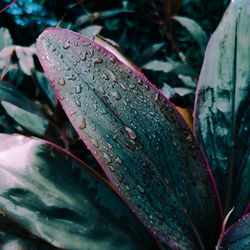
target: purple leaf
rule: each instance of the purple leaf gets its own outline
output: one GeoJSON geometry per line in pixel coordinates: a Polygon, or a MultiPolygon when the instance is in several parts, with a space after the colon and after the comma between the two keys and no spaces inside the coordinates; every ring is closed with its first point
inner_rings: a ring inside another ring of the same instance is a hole
{"type": "Polygon", "coordinates": [[[241,250],[250,249],[250,213],[241,218],[240,220],[230,227],[228,229],[224,234],[221,243],[217,246],[216,250],[220,250],[218,249],[224,250],[228,249],[233,250],[241,250]]]}
{"type": "Polygon", "coordinates": [[[98,161],[109,178],[123,198],[145,225],[167,244],[173,248],[188,249],[199,247],[210,246],[214,247],[219,236],[220,222],[220,209],[213,180],[208,165],[200,148],[189,128],[181,116],[164,96],[141,74],[133,70],[117,59],[114,55],[98,44],[76,33],[67,30],[56,28],[51,28],[44,31],[37,40],[37,51],[39,59],[65,111],[76,130],[98,161]]]}

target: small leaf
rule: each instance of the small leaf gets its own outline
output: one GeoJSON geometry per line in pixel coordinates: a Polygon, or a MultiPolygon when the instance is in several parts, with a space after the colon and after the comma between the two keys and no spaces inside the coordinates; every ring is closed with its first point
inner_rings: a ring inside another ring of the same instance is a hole
{"type": "Polygon", "coordinates": [[[170,73],[172,72],[178,74],[188,75],[191,76],[195,76],[197,75],[191,67],[183,63],[179,62],[168,62],[156,60],[153,60],[142,66],[143,69],[151,70],[156,71],[161,71],[166,73],[170,73]]]}
{"type": "Polygon", "coordinates": [[[250,249],[250,214],[248,214],[244,216],[226,231],[222,240],[222,244],[217,248],[223,250],[229,249],[231,250],[250,249]]]}
{"type": "Polygon", "coordinates": [[[189,32],[193,37],[194,39],[199,45],[202,53],[204,54],[208,42],[208,38],[206,34],[202,29],[198,23],[197,23],[193,20],[189,18],[185,17],[177,16],[171,17],[178,22],[189,31],[189,32]]]}
{"type": "Polygon", "coordinates": [[[249,127],[250,115],[250,104],[249,106],[250,94],[249,82],[250,76],[250,32],[249,28],[250,18],[250,7],[249,0],[239,0],[237,1],[232,1],[217,29],[210,40],[205,56],[199,81],[196,98],[195,119],[195,127],[196,135],[206,155],[215,177],[217,187],[221,196],[224,208],[224,214],[228,214],[228,209],[234,206],[235,208],[234,212],[231,217],[234,222],[241,216],[250,200],[250,184],[249,180],[250,174],[250,131],[249,127]]]}
{"type": "Polygon", "coordinates": [[[7,215],[28,231],[57,247],[71,249],[89,249],[93,250],[106,249],[159,249],[153,238],[122,201],[115,192],[112,186],[90,168],[70,154],[58,147],[48,142],[38,139],[15,135],[0,134],[0,208],[7,215]]]}
{"type": "Polygon", "coordinates": [[[155,54],[163,48],[166,44],[166,42],[159,42],[161,43],[156,43],[152,45],[141,53],[139,55],[136,59],[136,61],[135,59],[136,65],[141,66],[147,62],[148,61],[152,59],[155,54]]]}
{"type": "Polygon", "coordinates": [[[1,102],[1,103],[8,115],[12,117],[15,121],[25,128],[35,133],[36,134],[41,135],[45,134],[45,132],[48,126],[48,121],[43,118],[40,116],[20,108],[8,102],[2,101],[1,102]]]}
{"type": "Polygon", "coordinates": [[[44,74],[36,70],[33,70],[32,72],[36,80],[47,97],[52,106],[55,107],[57,102],[56,101],[56,96],[51,85],[48,80],[44,74]]]}
{"type": "Polygon", "coordinates": [[[89,37],[88,38],[93,40],[95,36],[95,35],[99,35],[99,34],[103,28],[102,26],[98,25],[91,25],[79,31],[79,33],[85,36],[85,37],[89,37]]]}
{"type": "Polygon", "coordinates": [[[4,48],[13,44],[13,41],[10,34],[8,29],[2,27],[1,29],[0,27],[0,51],[4,48]]]}
{"type": "Polygon", "coordinates": [[[95,12],[91,14],[83,15],[77,18],[76,21],[75,25],[78,27],[89,22],[92,22],[98,19],[99,20],[108,18],[113,17],[120,14],[125,13],[132,13],[134,12],[126,9],[115,9],[113,10],[109,10],[101,12],[95,12]]]}
{"type": "Polygon", "coordinates": [[[185,121],[166,98],[141,74],[122,63],[117,57],[98,44],[74,32],[57,28],[51,28],[44,31],[37,40],[37,51],[39,59],[61,103],[73,126],[96,158],[111,181],[124,199],[144,224],[169,246],[174,248],[189,249],[207,247],[214,247],[219,236],[220,222],[220,210],[212,177],[203,154],[185,121]]]}
{"type": "Polygon", "coordinates": [[[42,135],[44,134],[48,126],[48,121],[44,117],[44,115],[38,105],[32,102],[20,92],[17,88],[2,81],[0,81],[0,100],[2,105],[8,114],[10,116],[17,122],[24,127],[29,130],[37,134],[42,135]]]}

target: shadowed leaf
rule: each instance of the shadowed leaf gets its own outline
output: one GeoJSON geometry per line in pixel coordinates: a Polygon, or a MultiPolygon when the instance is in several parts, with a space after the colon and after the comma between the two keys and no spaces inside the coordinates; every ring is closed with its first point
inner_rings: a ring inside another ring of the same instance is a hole
{"type": "Polygon", "coordinates": [[[242,214],[250,200],[250,134],[249,126],[250,120],[250,90],[249,86],[250,82],[250,32],[249,28],[250,18],[250,0],[239,0],[231,3],[218,27],[209,42],[199,80],[196,98],[195,119],[195,129],[197,137],[207,157],[216,181],[216,185],[220,193],[223,205],[225,215],[234,206],[234,212],[231,217],[235,222],[242,214]]]}
{"type": "Polygon", "coordinates": [[[0,100],[2,105],[8,114],[10,116],[17,122],[24,127],[33,132],[40,135],[44,134],[46,129],[48,125],[48,121],[42,116],[44,116],[38,105],[37,105],[32,102],[20,92],[17,88],[2,81],[0,81],[0,100]]]}
{"type": "Polygon", "coordinates": [[[180,74],[192,76],[196,76],[197,75],[191,67],[183,63],[179,62],[166,62],[157,60],[153,60],[142,66],[143,69],[151,70],[156,71],[161,71],[167,73],[168,73],[172,72],[176,74],[180,74]]]}
{"type": "Polygon", "coordinates": [[[181,116],[164,96],[141,74],[133,70],[117,59],[114,55],[98,44],[76,33],[67,30],[51,28],[43,32],[37,40],[37,50],[40,61],[65,111],[79,135],[87,145],[121,195],[147,227],[170,246],[182,249],[198,248],[206,246],[215,246],[219,233],[220,213],[216,194],[207,164],[198,144],[181,116]]]}
{"type": "Polygon", "coordinates": [[[208,38],[206,34],[202,29],[198,23],[197,23],[193,20],[189,18],[185,17],[177,16],[171,17],[178,22],[189,31],[189,33],[193,36],[194,40],[198,43],[203,54],[205,52],[208,40],[208,38]]]}
{"type": "Polygon", "coordinates": [[[11,218],[33,234],[39,237],[55,246],[71,249],[158,249],[157,245],[152,237],[127,207],[120,199],[111,186],[101,177],[88,167],[71,155],[60,148],[54,145],[39,139],[33,139],[19,135],[13,136],[0,133],[0,208],[11,218]]]}
{"type": "Polygon", "coordinates": [[[93,25],[89,26],[85,28],[78,32],[83,35],[84,35],[84,36],[89,38],[93,40],[95,36],[95,35],[99,35],[99,34],[103,28],[102,26],[98,25],[93,25]]]}
{"type": "Polygon", "coordinates": [[[241,250],[250,249],[250,214],[247,214],[234,224],[226,231],[222,240],[222,243],[219,249],[224,250],[228,249],[233,250],[241,250]]]}

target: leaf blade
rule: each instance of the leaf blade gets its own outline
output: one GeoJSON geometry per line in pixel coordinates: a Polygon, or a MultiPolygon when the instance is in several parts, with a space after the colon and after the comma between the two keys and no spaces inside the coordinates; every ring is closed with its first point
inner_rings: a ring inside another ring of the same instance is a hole
{"type": "Polygon", "coordinates": [[[230,219],[235,221],[241,216],[250,199],[250,189],[248,180],[250,175],[249,152],[250,135],[247,127],[250,120],[249,113],[249,73],[250,63],[249,59],[250,55],[249,39],[250,35],[247,28],[250,20],[249,9],[249,1],[232,1],[219,26],[210,40],[206,53],[200,77],[196,96],[195,113],[195,129],[197,137],[203,148],[215,177],[216,183],[221,196],[225,215],[234,205],[235,209],[230,219]]]}
{"type": "MultiPolygon", "coordinates": [[[[210,240],[202,232],[201,225],[195,221],[205,219],[211,231],[210,221],[204,218],[205,213],[215,223],[220,223],[218,204],[209,170],[204,156],[183,118],[152,84],[141,74],[126,66],[107,50],[90,40],[73,32],[56,28],[58,29],[47,29],[39,38],[37,44],[37,50],[40,61],[61,102],[64,109],[76,130],[98,161],[107,175],[127,202],[145,224],[171,247],[194,248],[196,244],[202,244],[202,240],[209,244],[210,240]],[[180,148],[190,153],[187,157],[181,152],[180,148]],[[186,192],[186,188],[194,191],[198,195],[192,196],[192,191],[186,192]],[[198,210],[193,208],[193,204],[200,204],[198,210]],[[185,167],[193,169],[193,171],[185,171],[185,167]],[[173,208],[176,213],[173,219],[173,208]],[[209,211],[203,211],[209,206],[209,211]],[[164,154],[158,154],[163,150],[164,154]],[[62,69],[58,72],[58,67],[62,69]],[[185,182],[181,180],[185,177],[185,182]]],[[[218,232],[211,232],[211,237],[217,237],[218,232]]]]}

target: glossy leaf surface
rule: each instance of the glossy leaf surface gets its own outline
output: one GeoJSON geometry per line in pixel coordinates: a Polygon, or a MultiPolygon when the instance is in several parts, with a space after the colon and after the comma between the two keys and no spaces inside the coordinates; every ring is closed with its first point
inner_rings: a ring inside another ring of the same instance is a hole
{"type": "Polygon", "coordinates": [[[216,194],[207,164],[199,147],[188,127],[181,116],[157,89],[141,74],[133,70],[120,61],[112,54],[98,44],[80,35],[70,31],[51,27],[42,33],[37,42],[37,50],[40,61],[65,111],[76,130],[101,165],[107,175],[121,195],[144,223],[148,227],[170,246],[182,249],[193,248],[199,248],[203,245],[215,245],[219,234],[220,214],[216,194]]]}
{"type": "Polygon", "coordinates": [[[229,217],[235,220],[242,215],[250,199],[250,187],[249,183],[250,173],[250,132],[249,128],[250,118],[250,90],[249,86],[250,74],[250,32],[249,28],[250,18],[250,0],[239,0],[231,3],[219,26],[213,35],[209,42],[204,61],[199,81],[196,98],[195,119],[195,129],[198,140],[201,144],[213,172],[221,197],[224,206],[225,214],[234,206],[234,213],[229,217]]]}
{"type": "Polygon", "coordinates": [[[139,221],[135,217],[110,186],[91,169],[87,167],[81,162],[69,154],[58,147],[42,140],[20,136],[13,136],[0,133],[0,208],[15,221],[32,233],[55,246],[72,249],[157,249],[157,246],[152,237],[139,221]]]}
{"type": "Polygon", "coordinates": [[[227,230],[224,235],[220,249],[227,250],[225,249],[234,250],[241,250],[250,249],[250,214],[248,214],[244,216],[227,230]]]}

